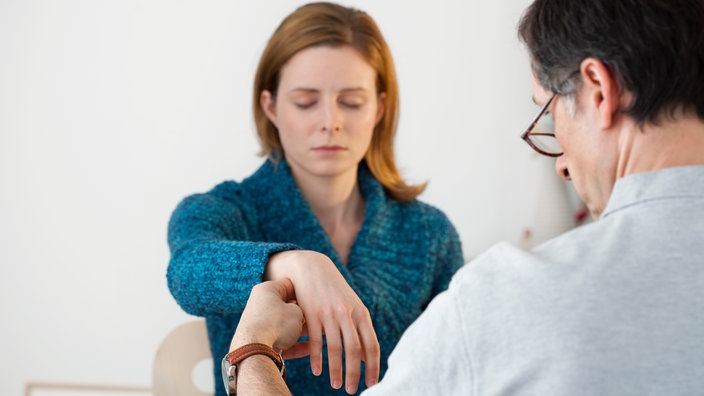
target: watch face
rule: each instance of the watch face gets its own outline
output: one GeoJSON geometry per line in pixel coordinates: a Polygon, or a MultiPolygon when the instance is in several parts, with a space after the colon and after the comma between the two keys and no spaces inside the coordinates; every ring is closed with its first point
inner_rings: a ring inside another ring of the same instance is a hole
{"type": "Polygon", "coordinates": [[[221,364],[222,372],[222,376],[224,384],[224,387],[228,395],[234,395],[236,391],[235,387],[236,373],[236,366],[230,364],[226,358],[223,358],[221,364]]]}

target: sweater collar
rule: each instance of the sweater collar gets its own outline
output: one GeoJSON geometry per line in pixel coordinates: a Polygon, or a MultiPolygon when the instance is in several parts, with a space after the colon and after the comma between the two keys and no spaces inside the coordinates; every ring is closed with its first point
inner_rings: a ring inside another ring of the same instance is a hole
{"type": "MultiPolygon", "coordinates": [[[[250,177],[244,181],[252,190],[260,222],[260,226],[267,239],[273,242],[285,242],[295,244],[303,249],[308,249],[320,252],[331,258],[338,268],[343,268],[342,262],[331,241],[295,182],[289,165],[283,158],[277,166],[268,160],[250,177]]],[[[355,245],[365,244],[376,220],[382,213],[386,197],[382,186],[373,176],[363,161],[358,168],[358,180],[360,191],[365,202],[365,219],[350,252],[349,265],[353,265],[355,245]]]]}

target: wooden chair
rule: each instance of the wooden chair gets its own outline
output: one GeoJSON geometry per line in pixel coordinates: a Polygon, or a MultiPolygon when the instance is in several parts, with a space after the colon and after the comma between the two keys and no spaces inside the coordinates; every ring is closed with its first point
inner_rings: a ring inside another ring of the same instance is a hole
{"type": "Polygon", "coordinates": [[[203,361],[212,359],[209,347],[209,343],[204,319],[200,319],[184,323],[169,333],[158,348],[153,365],[153,396],[213,396],[212,391],[204,392],[195,385],[193,372],[197,365],[203,361]]]}

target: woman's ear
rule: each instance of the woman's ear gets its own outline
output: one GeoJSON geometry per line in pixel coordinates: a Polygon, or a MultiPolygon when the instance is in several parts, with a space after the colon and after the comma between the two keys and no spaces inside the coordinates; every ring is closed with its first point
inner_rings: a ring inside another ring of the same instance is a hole
{"type": "Polygon", "coordinates": [[[377,111],[375,125],[379,123],[381,120],[385,112],[386,104],[386,94],[387,93],[383,92],[378,95],[377,111]]]}
{"type": "Polygon", "coordinates": [[[263,90],[260,95],[260,105],[263,111],[269,120],[278,128],[276,118],[275,100],[270,91],[266,90],[263,90]]]}
{"type": "Polygon", "coordinates": [[[580,69],[583,83],[588,89],[587,100],[589,105],[594,106],[598,115],[599,124],[602,129],[609,129],[613,124],[620,111],[621,105],[621,97],[622,93],[617,79],[610,68],[603,63],[600,59],[594,58],[586,58],[581,62],[580,69]]]}

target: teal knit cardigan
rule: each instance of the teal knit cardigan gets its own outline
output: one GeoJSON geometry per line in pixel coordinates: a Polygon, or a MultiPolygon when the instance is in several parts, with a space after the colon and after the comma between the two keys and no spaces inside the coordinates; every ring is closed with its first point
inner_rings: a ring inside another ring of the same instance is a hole
{"type": "MultiPolygon", "coordinates": [[[[347,265],[343,265],[331,242],[295,183],[288,165],[284,160],[277,167],[267,160],[254,174],[240,183],[229,181],[221,183],[208,192],[187,197],[174,210],[168,226],[168,240],[171,256],[167,272],[168,287],[176,301],[187,313],[206,318],[212,355],[217,396],[225,396],[220,371],[220,360],[228,352],[230,341],[253,285],[261,282],[268,256],[281,250],[302,249],[318,251],[330,257],[348,283],[369,309],[381,349],[381,374],[386,371],[388,357],[403,332],[420,314],[433,297],[446,288],[452,275],[464,263],[461,245],[455,229],[443,212],[417,200],[402,204],[389,197],[364,164],[360,165],[358,180],[366,206],[365,219],[350,252],[347,265]]],[[[347,394],[343,391],[330,388],[326,360],[324,360],[322,376],[312,376],[308,358],[286,361],[289,386],[294,395],[347,394]]],[[[360,391],[365,388],[361,374],[360,391]]]]}

